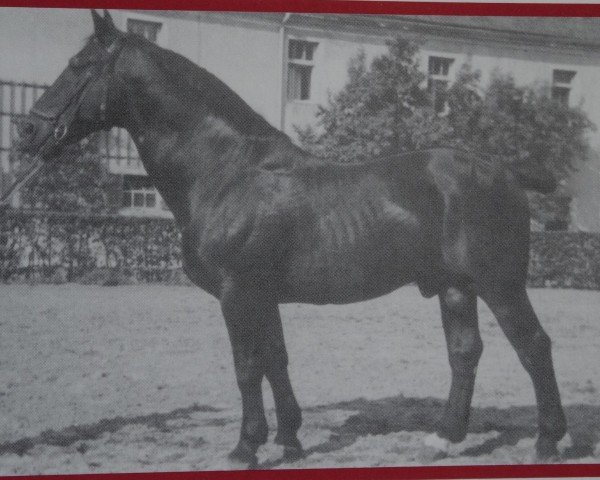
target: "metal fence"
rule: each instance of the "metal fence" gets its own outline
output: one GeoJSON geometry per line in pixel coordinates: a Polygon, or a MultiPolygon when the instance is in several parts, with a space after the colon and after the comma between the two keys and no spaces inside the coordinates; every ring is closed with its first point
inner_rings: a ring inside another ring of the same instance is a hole
{"type": "MultiPolygon", "coordinates": [[[[12,179],[15,171],[19,166],[20,159],[11,151],[17,136],[13,120],[26,115],[32,106],[48,87],[48,85],[23,82],[4,81],[0,79],[0,172],[2,176],[0,183],[0,194],[12,179]]],[[[123,170],[143,172],[137,151],[131,139],[125,130],[115,128],[108,132],[102,132],[100,144],[100,154],[109,162],[112,170],[123,170]]]]}
{"type": "Polygon", "coordinates": [[[40,97],[47,87],[44,85],[21,82],[14,82],[0,81],[0,164],[3,175],[11,174],[15,166],[16,159],[14,155],[11,155],[11,151],[16,135],[16,131],[13,121],[27,113],[35,101],[40,97]]]}
{"type": "Polygon", "coordinates": [[[105,284],[112,282],[125,283],[152,282],[185,283],[181,261],[180,234],[173,220],[158,218],[135,218],[116,215],[87,215],[74,213],[9,210],[0,215],[0,282],[72,282],[105,284]]]}

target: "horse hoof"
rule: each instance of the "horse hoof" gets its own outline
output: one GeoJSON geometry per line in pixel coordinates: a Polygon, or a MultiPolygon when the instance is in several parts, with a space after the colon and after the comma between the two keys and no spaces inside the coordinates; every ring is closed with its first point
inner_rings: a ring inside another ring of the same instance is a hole
{"type": "Polygon", "coordinates": [[[423,442],[425,446],[431,448],[435,450],[441,454],[447,455],[449,451],[449,440],[445,439],[441,437],[436,433],[431,433],[425,437],[423,442]]]}
{"type": "Polygon", "coordinates": [[[534,459],[535,463],[555,463],[560,461],[560,455],[557,446],[558,441],[544,437],[539,437],[536,443],[536,451],[534,459]]]}
{"type": "Polygon", "coordinates": [[[574,443],[571,436],[568,432],[557,444],[557,448],[561,457],[565,455],[569,450],[573,448],[574,444],[574,443]]]}
{"type": "Polygon", "coordinates": [[[284,448],[283,455],[283,459],[287,461],[295,461],[301,459],[305,457],[305,453],[303,449],[302,445],[298,439],[294,436],[281,436],[278,433],[274,439],[274,443],[278,445],[282,445],[284,448]]]}
{"type": "Polygon", "coordinates": [[[448,457],[449,447],[449,441],[438,436],[437,433],[432,433],[423,439],[423,446],[419,451],[417,455],[417,459],[420,464],[429,464],[448,457]]]}
{"type": "Polygon", "coordinates": [[[250,468],[253,468],[257,465],[258,461],[256,454],[258,447],[255,447],[243,440],[240,440],[238,444],[234,450],[229,453],[228,457],[231,461],[240,463],[246,465],[250,468]]]}

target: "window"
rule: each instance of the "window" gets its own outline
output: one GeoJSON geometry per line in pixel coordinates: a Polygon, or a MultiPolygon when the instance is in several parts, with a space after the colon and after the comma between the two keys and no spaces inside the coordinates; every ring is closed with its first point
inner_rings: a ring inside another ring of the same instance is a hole
{"type": "Polygon", "coordinates": [[[127,19],[127,31],[130,33],[136,34],[141,36],[152,42],[157,42],[158,34],[162,26],[162,24],[158,22],[147,21],[143,20],[133,19],[127,19]]]}
{"type": "Polygon", "coordinates": [[[288,45],[288,67],[287,94],[288,100],[309,100],[311,95],[311,82],[312,72],[314,65],[314,52],[318,43],[313,42],[290,39],[288,45]]]}
{"type": "Polygon", "coordinates": [[[552,98],[561,104],[567,106],[569,105],[569,98],[573,80],[576,74],[576,71],[560,70],[553,70],[552,87],[551,94],[552,98]]]}
{"type": "Polygon", "coordinates": [[[432,97],[433,105],[436,112],[440,113],[445,109],[446,97],[446,91],[448,88],[450,81],[450,68],[454,60],[451,58],[431,56],[430,55],[428,65],[428,89],[432,97]]]}
{"type": "Polygon", "coordinates": [[[145,176],[125,175],[124,177],[123,190],[123,197],[122,206],[125,207],[148,208],[152,209],[156,208],[158,201],[158,194],[152,185],[149,178],[145,176]]]}

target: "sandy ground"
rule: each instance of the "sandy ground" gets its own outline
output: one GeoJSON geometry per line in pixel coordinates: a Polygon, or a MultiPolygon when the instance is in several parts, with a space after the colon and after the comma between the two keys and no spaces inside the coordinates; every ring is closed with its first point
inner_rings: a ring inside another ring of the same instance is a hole
{"type": "MultiPolygon", "coordinates": [[[[216,301],[194,288],[153,285],[118,287],[0,285],[0,475],[15,474],[192,470],[241,468],[225,459],[238,437],[241,410],[226,330],[216,301]]],[[[489,311],[480,305],[480,323],[485,347],[478,374],[470,432],[466,441],[453,447],[448,456],[435,458],[421,444],[440,414],[449,386],[449,370],[436,300],[423,300],[415,288],[407,287],[378,300],[347,306],[283,305],[282,309],[293,385],[305,415],[299,436],[309,455],[294,463],[281,462],[281,448],[270,442],[259,450],[260,468],[274,468],[529,463],[533,450],[536,419],[531,383],[489,311]]],[[[569,422],[572,445],[565,450],[564,461],[594,463],[600,462],[600,292],[569,290],[531,290],[532,301],[554,343],[555,366],[569,422]]],[[[272,440],[276,424],[270,391],[265,383],[265,399],[272,440]]]]}

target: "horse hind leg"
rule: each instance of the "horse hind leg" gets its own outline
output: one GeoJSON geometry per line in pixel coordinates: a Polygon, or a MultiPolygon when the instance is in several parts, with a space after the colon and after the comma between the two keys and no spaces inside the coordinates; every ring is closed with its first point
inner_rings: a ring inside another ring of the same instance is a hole
{"type": "MultiPolygon", "coordinates": [[[[465,438],[467,431],[477,366],[483,350],[483,346],[478,327],[477,308],[477,297],[470,286],[449,287],[439,294],[442,319],[446,340],[452,375],[451,387],[448,399],[437,433],[439,437],[455,442],[460,442],[465,438]]],[[[430,442],[436,438],[429,438],[430,442]]]]}
{"type": "Polygon", "coordinates": [[[537,457],[541,460],[558,457],[557,443],[565,434],[567,429],[565,416],[562,407],[551,355],[551,340],[540,324],[529,300],[525,287],[518,287],[510,287],[503,290],[495,289],[481,295],[495,315],[502,329],[513,347],[516,351],[521,362],[531,378],[534,388],[538,411],[538,425],[539,433],[536,445],[537,457]]]}

